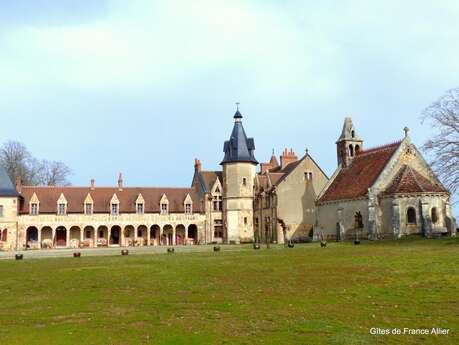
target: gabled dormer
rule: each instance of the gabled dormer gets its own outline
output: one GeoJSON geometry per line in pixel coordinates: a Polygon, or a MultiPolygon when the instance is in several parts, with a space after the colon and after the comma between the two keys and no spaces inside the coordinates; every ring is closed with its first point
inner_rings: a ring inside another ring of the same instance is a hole
{"type": "Polygon", "coordinates": [[[145,210],[145,201],[141,193],[140,192],[136,200],[136,213],[140,215],[143,215],[145,210]]]}
{"type": "Polygon", "coordinates": [[[67,213],[67,200],[62,192],[58,200],[57,201],[57,215],[66,215],[67,213]]]}
{"type": "Polygon", "coordinates": [[[94,206],[94,202],[90,194],[91,193],[88,193],[84,201],[84,214],[87,215],[91,215],[93,214],[94,206]]]}
{"type": "Polygon", "coordinates": [[[192,208],[193,202],[193,201],[190,195],[188,193],[184,201],[184,208],[185,214],[192,214],[193,206],[192,208]]]}
{"type": "Polygon", "coordinates": [[[169,213],[169,202],[167,198],[166,194],[163,194],[160,200],[160,214],[161,214],[165,215],[169,213]]]}
{"type": "Polygon", "coordinates": [[[40,202],[35,192],[34,192],[29,202],[29,214],[32,215],[38,215],[39,213],[39,206],[40,202]]]}
{"type": "Polygon", "coordinates": [[[110,204],[110,214],[114,216],[120,215],[119,214],[119,208],[120,202],[116,194],[117,193],[114,193],[111,199],[110,204]]]}

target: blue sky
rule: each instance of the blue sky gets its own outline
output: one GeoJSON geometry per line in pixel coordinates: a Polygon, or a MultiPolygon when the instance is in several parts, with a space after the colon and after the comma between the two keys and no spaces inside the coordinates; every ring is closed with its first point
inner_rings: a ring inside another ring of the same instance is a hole
{"type": "Polygon", "coordinates": [[[351,116],[366,148],[402,139],[404,126],[409,126],[412,140],[419,146],[431,135],[428,125],[421,125],[419,117],[423,109],[449,89],[458,86],[459,58],[459,3],[455,1],[322,1],[176,1],[126,1],[2,0],[0,4],[0,101],[0,142],[10,139],[23,141],[37,157],[64,161],[73,170],[72,183],[86,185],[94,177],[98,185],[114,185],[121,170],[126,185],[187,186],[191,183],[194,157],[200,158],[204,169],[218,169],[223,155],[222,148],[232,129],[235,103],[240,101],[246,132],[255,138],[256,156],[259,161],[268,160],[272,149],[278,154],[286,147],[293,147],[300,156],[306,148],[330,176],[336,166],[335,145],[345,116],[351,116]]]}

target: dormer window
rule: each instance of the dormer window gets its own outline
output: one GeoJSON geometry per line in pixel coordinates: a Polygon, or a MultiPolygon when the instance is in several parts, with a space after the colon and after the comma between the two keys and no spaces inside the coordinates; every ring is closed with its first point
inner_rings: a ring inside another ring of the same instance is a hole
{"type": "Polygon", "coordinates": [[[85,215],[92,215],[93,213],[93,204],[89,203],[85,203],[85,215]]]}
{"type": "Polygon", "coordinates": [[[192,205],[190,203],[186,203],[188,204],[185,204],[185,213],[188,214],[192,214],[192,205]]]}
{"type": "Polygon", "coordinates": [[[162,215],[168,214],[168,204],[166,203],[162,203],[161,206],[161,211],[160,211],[162,215]]]}
{"type": "Polygon", "coordinates": [[[144,214],[144,204],[142,203],[137,203],[136,208],[136,210],[137,214],[142,215],[144,214]]]}
{"type": "Polygon", "coordinates": [[[119,215],[119,205],[116,203],[112,203],[111,206],[111,215],[115,216],[119,215]]]}
{"type": "Polygon", "coordinates": [[[31,203],[30,208],[30,214],[33,215],[38,215],[38,203],[31,203]]]}
{"type": "Polygon", "coordinates": [[[59,203],[58,206],[58,215],[66,215],[66,204],[64,203],[59,203]]]}
{"type": "Polygon", "coordinates": [[[165,215],[169,213],[169,202],[165,194],[163,194],[160,201],[160,214],[165,215]]]}

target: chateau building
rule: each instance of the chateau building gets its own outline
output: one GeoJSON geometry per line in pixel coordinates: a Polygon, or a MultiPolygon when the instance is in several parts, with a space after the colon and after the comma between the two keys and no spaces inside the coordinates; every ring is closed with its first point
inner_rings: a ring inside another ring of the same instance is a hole
{"type": "Polygon", "coordinates": [[[65,248],[120,246],[194,245],[194,244],[263,242],[284,243],[288,240],[298,240],[326,238],[340,240],[359,236],[370,239],[397,238],[411,234],[421,234],[428,237],[440,234],[456,235],[455,221],[451,213],[450,196],[417,149],[410,141],[406,127],[404,139],[395,143],[364,150],[364,141],[358,136],[351,119],[346,117],[341,135],[336,143],[338,167],[330,180],[307,151],[299,159],[293,149],[285,149],[279,159],[273,154],[268,162],[259,164],[254,155],[255,145],[253,138],[248,138],[243,126],[241,113],[237,110],[234,116],[234,125],[229,140],[224,141],[222,167],[219,171],[204,171],[200,160],[196,159],[191,188],[125,187],[120,173],[117,187],[97,187],[94,180],[87,187],[23,186],[19,178],[15,187],[4,169],[0,167],[0,250],[14,250],[28,248],[65,248]]]}

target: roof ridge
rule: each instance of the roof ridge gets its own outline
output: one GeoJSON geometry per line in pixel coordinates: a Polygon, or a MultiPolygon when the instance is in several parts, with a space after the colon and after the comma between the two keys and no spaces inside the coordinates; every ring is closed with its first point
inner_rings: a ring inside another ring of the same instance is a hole
{"type": "MultiPolygon", "coordinates": [[[[87,189],[92,190],[111,189],[119,189],[119,187],[115,186],[101,186],[97,187],[97,186],[92,189],[91,188],[91,186],[23,186],[20,188],[39,189],[59,189],[63,188],[74,189],[87,189]]],[[[195,189],[192,187],[165,187],[135,186],[126,186],[128,187],[123,186],[123,190],[128,189],[174,189],[178,190],[191,189],[195,189]]]]}
{"type": "Polygon", "coordinates": [[[387,149],[394,147],[392,146],[400,145],[402,141],[403,140],[399,140],[394,142],[377,146],[362,150],[356,155],[357,157],[381,151],[387,149]]]}
{"type": "Polygon", "coordinates": [[[425,192],[425,188],[422,185],[418,180],[417,175],[416,177],[417,173],[417,172],[414,171],[416,170],[410,169],[412,168],[408,166],[408,168],[411,173],[412,174],[415,181],[418,186],[421,190],[423,192],[425,192]]]}

